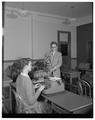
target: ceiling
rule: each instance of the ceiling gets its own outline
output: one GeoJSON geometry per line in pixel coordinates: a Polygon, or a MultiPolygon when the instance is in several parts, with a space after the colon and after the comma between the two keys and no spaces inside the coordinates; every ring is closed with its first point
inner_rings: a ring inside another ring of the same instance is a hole
{"type": "Polygon", "coordinates": [[[75,19],[87,16],[91,16],[93,12],[93,6],[92,2],[6,2],[5,5],[7,7],[9,7],[21,9],[32,11],[44,13],[55,15],[60,16],[66,17],[77,18],[75,19]]]}

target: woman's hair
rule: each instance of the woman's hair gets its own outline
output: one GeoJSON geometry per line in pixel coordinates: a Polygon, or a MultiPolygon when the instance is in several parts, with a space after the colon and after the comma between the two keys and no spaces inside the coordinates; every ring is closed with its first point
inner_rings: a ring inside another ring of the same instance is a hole
{"type": "Polygon", "coordinates": [[[15,82],[18,76],[22,71],[24,67],[24,66],[29,64],[29,61],[33,62],[32,61],[30,58],[22,58],[17,60],[10,66],[8,66],[8,68],[6,70],[6,75],[9,77],[15,82]]]}
{"type": "Polygon", "coordinates": [[[23,58],[19,60],[20,63],[20,67],[21,71],[23,70],[24,66],[29,64],[30,60],[31,62],[33,61],[29,58],[23,58]]]}
{"type": "Polygon", "coordinates": [[[51,47],[54,43],[57,47],[58,46],[57,42],[53,41],[52,41],[50,45],[51,47]]]}

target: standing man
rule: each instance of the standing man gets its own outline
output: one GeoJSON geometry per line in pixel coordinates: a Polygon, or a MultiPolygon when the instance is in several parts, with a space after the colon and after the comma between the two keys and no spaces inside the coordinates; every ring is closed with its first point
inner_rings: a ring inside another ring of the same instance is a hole
{"type": "Polygon", "coordinates": [[[50,49],[49,53],[46,54],[45,58],[48,58],[50,62],[50,68],[49,66],[50,73],[52,73],[54,77],[60,77],[61,76],[60,69],[60,68],[62,64],[62,56],[60,52],[58,52],[57,48],[58,50],[58,46],[57,42],[53,42],[55,41],[51,42],[50,47],[51,51],[50,49]]]}

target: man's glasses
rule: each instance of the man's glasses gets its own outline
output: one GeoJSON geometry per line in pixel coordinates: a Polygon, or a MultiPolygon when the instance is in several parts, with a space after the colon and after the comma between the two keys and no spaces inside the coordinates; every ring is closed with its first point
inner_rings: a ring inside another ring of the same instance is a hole
{"type": "Polygon", "coordinates": [[[58,48],[56,46],[54,47],[52,46],[51,48],[58,48]]]}

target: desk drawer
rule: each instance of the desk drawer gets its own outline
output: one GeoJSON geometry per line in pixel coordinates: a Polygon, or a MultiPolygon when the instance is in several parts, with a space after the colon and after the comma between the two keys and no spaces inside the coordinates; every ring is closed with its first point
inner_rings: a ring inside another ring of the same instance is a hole
{"type": "Polygon", "coordinates": [[[2,88],[2,93],[5,98],[9,98],[10,96],[10,86],[7,86],[2,88]]]}

